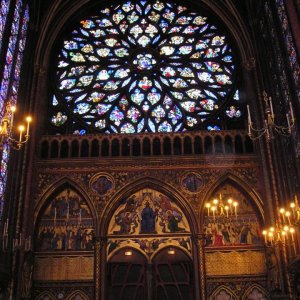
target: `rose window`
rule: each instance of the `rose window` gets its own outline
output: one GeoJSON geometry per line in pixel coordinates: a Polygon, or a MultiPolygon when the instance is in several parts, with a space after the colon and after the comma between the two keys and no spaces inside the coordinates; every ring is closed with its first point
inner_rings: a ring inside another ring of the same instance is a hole
{"type": "Polygon", "coordinates": [[[80,21],[68,37],[64,40],[58,55],[55,78],[55,91],[53,99],[53,106],[56,110],[51,119],[56,127],[72,121],[77,127],[109,133],[173,132],[204,128],[212,118],[217,119],[221,109],[230,111],[231,117],[236,117],[238,108],[227,103],[229,98],[236,97],[234,84],[235,72],[232,50],[227,43],[227,39],[208,18],[186,8],[170,3],[141,1],[137,2],[129,1],[121,5],[111,6],[99,11],[96,15],[80,21]]]}

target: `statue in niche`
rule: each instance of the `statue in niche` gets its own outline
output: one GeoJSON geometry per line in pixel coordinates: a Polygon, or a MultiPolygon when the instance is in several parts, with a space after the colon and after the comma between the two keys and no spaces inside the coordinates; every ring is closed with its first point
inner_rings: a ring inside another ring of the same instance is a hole
{"type": "Polygon", "coordinates": [[[145,207],[144,208],[141,213],[141,228],[140,232],[141,234],[146,233],[156,233],[155,226],[155,222],[157,214],[150,206],[149,201],[146,201],[145,207]]]}

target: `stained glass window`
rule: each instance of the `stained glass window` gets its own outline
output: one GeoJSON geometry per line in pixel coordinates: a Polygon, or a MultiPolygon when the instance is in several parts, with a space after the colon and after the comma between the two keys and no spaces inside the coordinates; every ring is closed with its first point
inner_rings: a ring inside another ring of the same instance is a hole
{"type": "Polygon", "coordinates": [[[283,0],[276,0],[277,8],[280,21],[282,25],[282,31],[286,48],[289,60],[290,65],[297,90],[299,96],[300,90],[299,81],[300,69],[299,62],[299,58],[297,57],[297,53],[295,48],[294,43],[293,37],[291,32],[287,15],[284,2],[283,0]]]}
{"type": "Polygon", "coordinates": [[[218,121],[221,117],[215,117],[223,111],[222,117],[239,118],[241,114],[237,104],[229,105],[228,101],[239,97],[235,90],[236,68],[232,49],[228,43],[228,39],[208,17],[202,16],[186,7],[160,1],[152,2],[143,1],[135,2],[128,1],[121,5],[113,6],[100,10],[97,15],[81,20],[63,41],[58,56],[55,77],[55,91],[53,96],[51,122],[54,126],[61,127],[71,123],[76,133],[84,128],[109,133],[174,132],[201,128],[212,130],[221,127],[210,123],[212,119],[218,121]],[[226,113],[226,102],[228,107],[226,113]]]}
{"type": "Polygon", "coordinates": [[[2,0],[0,3],[0,50],[2,47],[3,35],[6,23],[8,12],[9,10],[10,0],[2,0]]]}
{"type": "MultiPolygon", "coordinates": [[[[23,9],[23,4],[21,0],[18,0],[16,4],[14,12],[14,20],[12,27],[5,59],[4,72],[1,84],[0,97],[0,116],[3,116],[4,110],[9,97],[11,105],[16,105],[20,78],[20,73],[24,49],[25,47],[27,27],[29,19],[29,15],[28,6],[25,7],[25,12],[23,9]]],[[[0,217],[1,219],[4,203],[4,195],[7,179],[7,174],[9,155],[9,146],[5,144],[3,149],[0,153],[0,217]]]]}

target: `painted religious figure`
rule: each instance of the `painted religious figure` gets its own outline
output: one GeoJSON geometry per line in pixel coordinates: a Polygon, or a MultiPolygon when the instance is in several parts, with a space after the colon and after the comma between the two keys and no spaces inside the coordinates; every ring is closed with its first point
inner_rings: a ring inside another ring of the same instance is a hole
{"type": "Polygon", "coordinates": [[[75,192],[69,189],[66,189],[55,197],[49,204],[40,219],[38,226],[38,230],[36,242],[36,247],[37,251],[80,251],[84,250],[89,251],[93,249],[93,220],[86,202],[75,192]]]}
{"type": "Polygon", "coordinates": [[[112,181],[106,176],[101,176],[99,177],[93,181],[91,185],[94,190],[100,195],[105,195],[112,189],[113,185],[112,181]]]}
{"type": "Polygon", "coordinates": [[[155,228],[155,221],[157,214],[158,213],[154,211],[152,207],[150,207],[149,201],[147,201],[141,213],[141,228],[140,233],[156,233],[155,228]]]}
{"type": "Polygon", "coordinates": [[[187,220],[180,208],[170,199],[165,195],[153,190],[143,190],[136,193],[126,199],[121,201],[120,205],[117,209],[109,225],[109,234],[117,235],[141,234],[156,234],[179,233],[190,232],[187,220]]]}
{"type": "Polygon", "coordinates": [[[195,193],[199,191],[202,185],[202,181],[201,180],[196,174],[191,173],[187,175],[186,175],[182,181],[182,185],[190,192],[195,193]]]}

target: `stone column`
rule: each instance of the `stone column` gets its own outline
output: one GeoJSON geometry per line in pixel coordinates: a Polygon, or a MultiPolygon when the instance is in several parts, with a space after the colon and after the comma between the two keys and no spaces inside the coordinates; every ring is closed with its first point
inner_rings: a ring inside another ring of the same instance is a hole
{"type": "MultiPolygon", "coordinates": [[[[205,256],[204,247],[205,235],[203,234],[197,234],[193,236],[193,237],[196,253],[198,259],[196,264],[194,264],[195,272],[197,272],[200,276],[198,280],[200,289],[200,294],[199,292],[199,288],[196,292],[196,300],[199,296],[201,300],[206,300],[206,281],[205,260],[205,256]],[[197,294],[199,295],[197,298],[197,294]]],[[[195,277],[196,277],[196,274],[195,273],[195,277]]]]}
{"type": "Polygon", "coordinates": [[[94,251],[95,255],[94,253],[95,260],[94,264],[95,290],[95,299],[98,300],[105,300],[105,296],[106,292],[105,289],[106,281],[105,283],[106,273],[106,254],[107,238],[105,237],[97,237],[95,238],[94,251]]]}

